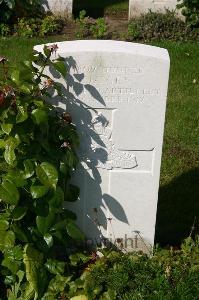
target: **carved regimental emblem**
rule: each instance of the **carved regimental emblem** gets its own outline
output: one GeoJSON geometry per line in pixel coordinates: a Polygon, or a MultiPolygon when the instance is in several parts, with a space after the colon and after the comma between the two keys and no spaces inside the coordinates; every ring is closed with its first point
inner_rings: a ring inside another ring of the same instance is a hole
{"type": "Polygon", "coordinates": [[[109,170],[116,169],[116,168],[121,169],[131,169],[136,167],[137,163],[135,155],[130,151],[121,150],[117,149],[112,138],[112,130],[107,119],[101,114],[103,113],[98,113],[92,120],[92,125],[93,129],[97,136],[97,140],[92,139],[88,157],[90,161],[94,163],[97,168],[101,168],[109,170]]]}

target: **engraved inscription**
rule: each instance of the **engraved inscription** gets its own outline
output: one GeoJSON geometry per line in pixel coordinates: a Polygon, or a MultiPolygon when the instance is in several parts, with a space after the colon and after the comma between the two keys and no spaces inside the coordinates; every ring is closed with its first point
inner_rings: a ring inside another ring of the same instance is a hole
{"type": "MultiPolygon", "coordinates": [[[[103,97],[103,99],[107,104],[110,103],[116,104],[119,103],[143,103],[144,99],[144,96],[129,96],[111,95],[107,95],[103,97]]],[[[82,96],[80,100],[85,102],[87,104],[96,104],[96,100],[93,98],[92,98],[87,94],[86,94],[82,96]]]]}
{"type": "Polygon", "coordinates": [[[126,67],[102,67],[97,65],[95,66],[80,66],[78,69],[79,72],[94,73],[94,72],[109,73],[113,74],[115,73],[119,74],[118,73],[124,74],[141,73],[142,71],[142,69],[138,67],[130,67],[132,68],[126,67]]]}
{"type": "MultiPolygon", "coordinates": [[[[99,92],[103,99],[106,103],[143,103],[147,96],[156,96],[160,93],[158,89],[137,89],[125,87],[103,87],[105,86],[99,84],[98,87],[97,91],[99,92]]],[[[90,96],[90,95],[86,89],[85,88],[80,98],[87,103],[92,103],[96,100],[94,98],[90,96]]]]}
{"type": "Polygon", "coordinates": [[[107,104],[115,103],[116,104],[122,103],[131,104],[142,103],[155,97],[159,96],[160,92],[159,88],[135,88],[136,84],[135,78],[143,73],[143,69],[139,66],[131,67],[124,66],[124,67],[111,66],[105,67],[98,63],[94,66],[88,66],[82,65],[78,66],[78,73],[82,75],[82,83],[84,83],[84,87],[82,91],[79,95],[79,100],[89,105],[95,105],[98,100],[99,102],[98,96],[102,100],[107,104]],[[94,93],[94,87],[97,90],[94,93]]]}
{"type": "MultiPolygon", "coordinates": [[[[101,86],[103,87],[98,87],[98,91],[99,93],[116,95],[119,94],[123,95],[127,94],[134,95],[158,95],[159,92],[158,89],[135,89],[131,88],[117,87],[105,87],[101,86]]],[[[84,93],[86,93],[86,90],[84,90],[84,93]]]]}

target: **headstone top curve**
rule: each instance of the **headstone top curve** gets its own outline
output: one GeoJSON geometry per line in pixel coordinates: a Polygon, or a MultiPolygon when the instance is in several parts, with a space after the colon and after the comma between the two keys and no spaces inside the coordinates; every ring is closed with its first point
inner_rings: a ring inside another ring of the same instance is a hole
{"type": "MultiPolygon", "coordinates": [[[[169,61],[169,55],[167,50],[159,47],[142,44],[129,42],[110,40],[76,40],[72,41],[57,42],[58,47],[58,51],[60,55],[67,52],[73,52],[77,53],[82,52],[101,52],[122,53],[128,53],[133,55],[137,55],[151,57],[164,60],[169,61]]],[[[34,48],[35,50],[42,51],[44,45],[36,45],[34,48]]],[[[47,45],[55,44],[53,43],[48,43],[47,45]]]]}

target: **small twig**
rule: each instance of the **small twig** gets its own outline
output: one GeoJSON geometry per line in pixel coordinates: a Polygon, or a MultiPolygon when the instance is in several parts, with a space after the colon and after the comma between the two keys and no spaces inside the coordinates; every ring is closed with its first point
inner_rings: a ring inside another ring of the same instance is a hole
{"type": "Polygon", "coordinates": [[[190,237],[191,237],[195,229],[195,227],[196,219],[197,219],[195,215],[194,219],[191,229],[189,236],[190,237]]]}

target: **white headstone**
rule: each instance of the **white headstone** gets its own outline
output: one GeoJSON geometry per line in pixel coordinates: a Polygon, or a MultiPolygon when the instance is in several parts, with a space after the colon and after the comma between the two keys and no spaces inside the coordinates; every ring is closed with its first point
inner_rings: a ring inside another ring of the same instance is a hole
{"type": "MultiPolygon", "coordinates": [[[[130,250],[141,250],[148,252],[154,242],[156,215],[162,147],[169,69],[169,58],[167,50],[160,48],[139,44],[114,41],[71,41],[58,43],[58,54],[67,59],[70,74],[64,83],[66,87],[65,92],[68,99],[66,103],[59,103],[59,106],[72,113],[74,122],[78,128],[81,140],[80,158],[84,161],[75,176],[74,182],[80,186],[81,192],[80,200],[72,206],[78,216],[78,223],[92,243],[98,243],[103,236],[112,243],[130,250]]],[[[42,45],[36,47],[37,50],[42,50],[42,45]]]]}
{"type": "Polygon", "coordinates": [[[160,12],[165,13],[167,8],[168,9],[171,10],[169,11],[175,10],[177,15],[181,17],[183,17],[182,16],[179,9],[178,11],[176,8],[176,5],[180,3],[176,0],[129,0],[129,19],[130,19],[134,17],[138,17],[143,14],[147,13],[150,10],[154,12],[160,12]]]}
{"type": "Polygon", "coordinates": [[[69,18],[73,17],[72,16],[73,0],[42,0],[43,5],[45,10],[47,11],[51,11],[53,14],[64,17],[69,18]]]}

